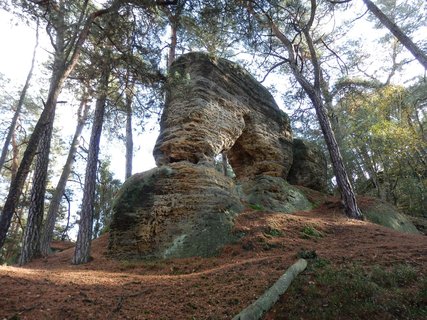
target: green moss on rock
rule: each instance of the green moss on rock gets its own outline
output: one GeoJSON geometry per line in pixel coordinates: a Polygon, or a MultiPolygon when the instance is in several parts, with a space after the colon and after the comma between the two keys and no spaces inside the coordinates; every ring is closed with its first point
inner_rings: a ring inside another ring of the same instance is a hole
{"type": "Polygon", "coordinates": [[[251,180],[242,182],[239,187],[239,191],[243,200],[251,206],[258,206],[262,208],[266,211],[290,213],[303,210],[309,210],[313,208],[313,206],[306,198],[302,191],[286,182],[285,180],[279,177],[263,176],[259,176],[251,180]]]}
{"type": "Polygon", "coordinates": [[[390,204],[389,204],[378,199],[372,198],[366,203],[360,205],[362,211],[366,219],[371,222],[393,229],[402,232],[408,233],[419,234],[419,232],[413,223],[405,215],[398,212],[396,208],[390,204]]]}

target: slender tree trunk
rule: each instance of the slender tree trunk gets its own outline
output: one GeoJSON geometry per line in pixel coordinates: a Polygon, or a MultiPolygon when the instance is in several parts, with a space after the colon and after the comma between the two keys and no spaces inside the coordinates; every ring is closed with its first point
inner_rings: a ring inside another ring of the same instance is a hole
{"type": "Polygon", "coordinates": [[[93,227],[93,214],[96,186],[96,179],[100,140],[101,136],[105,107],[107,96],[107,91],[109,74],[109,70],[104,70],[101,76],[99,95],[96,102],[96,106],[90,141],[87,163],[83,195],[81,210],[80,215],[79,229],[73,260],[73,264],[78,264],[87,263],[90,259],[90,251],[93,227]]]}
{"type": "Polygon", "coordinates": [[[71,202],[68,196],[64,193],[64,197],[66,198],[67,204],[67,222],[65,227],[62,233],[61,238],[62,241],[66,241],[65,240],[68,236],[68,234],[67,233],[70,227],[71,208],[71,202]]]}
{"type": "Polygon", "coordinates": [[[12,155],[11,174],[11,180],[14,180],[16,176],[18,168],[19,168],[19,151],[16,139],[16,132],[14,131],[12,135],[11,143],[12,147],[12,155]]]}
{"type": "Polygon", "coordinates": [[[129,91],[126,95],[126,164],[125,179],[128,179],[132,174],[133,151],[133,143],[132,120],[132,111],[133,85],[131,85],[131,89],[127,91],[129,91]]]}
{"type": "Polygon", "coordinates": [[[325,139],[331,159],[334,172],[344,205],[345,214],[349,217],[357,219],[361,219],[363,218],[362,214],[358,208],[353,188],[348,177],[340,151],[325,108],[324,108],[320,99],[317,97],[311,99],[314,105],[321,129],[325,139]]]}
{"type": "Polygon", "coordinates": [[[39,41],[38,23],[37,25],[36,32],[36,42],[33,51],[31,66],[27,76],[26,81],[22,90],[20,96],[10,127],[3,146],[2,151],[0,158],[0,170],[1,170],[5,162],[9,146],[12,136],[15,130],[17,121],[22,109],[26,95],[27,91],[29,87],[32,76],[35,63],[35,59],[39,41]]]}
{"type": "Polygon", "coordinates": [[[37,150],[39,142],[42,136],[44,131],[49,124],[50,115],[53,113],[55,108],[57,99],[65,79],[64,73],[60,72],[62,77],[58,76],[55,79],[56,84],[49,93],[49,96],[43,111],[38,121],[30,138],[19,167],[15,178],[11,183],[8,195],[4,205],[2,214],[0,217],[0,248],[3,246],[10,223],[12,217],[16,209],[22,189],[31,166],[32,162],[37,150]]]}
{"type": "Polygon", "coordinates": [[[42,237],[40,241],[40,251],[43,256],[47,256],[50,252],[50,243],[53,237],[53,233],[60,205],[73,164],[74,160],[80,141],[80,137],[86,121],[87,119],[88,111],[90,107],[88,103],[88,96],[84,92],[78,112],[78,120],[77,124],[71,145],[63,170],[50,203],[42,234],[42,237]]]}
{"type": "Polygon", "coordinates": [[[371,13],[374,14],[377,19],[400,41],[412,54],[423,66],[427,70],[427,54],[422,51],[406,34],[402,32],[402,30],[381,11],[372,1],[368,0],[363,0],[363,1],[371,13]]]}
{"type": "Polygon", "coordinates": [[[53,125],[55,114],[55,107],[51,112],[49,119],[49,123],[46,127],[39,144],[38,152],[31,192],[31,198],[27,221],[27,225],[25,230],[19,263],[21,266],[29,262],[40,254],[39,247],[44,211],[44,204],[47,179],[51,140],[52,139],[53,125]]]}

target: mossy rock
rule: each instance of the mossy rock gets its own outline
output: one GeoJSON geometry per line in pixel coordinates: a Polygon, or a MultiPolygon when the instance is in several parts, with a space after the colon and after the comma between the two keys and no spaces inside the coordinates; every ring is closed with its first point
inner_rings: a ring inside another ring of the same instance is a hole
{"type": "Polygon", "coordinates": [[[265,211],[290,213],[305,210],[309,210],[313,208],[312,203],[308,200],[300,189],[291,185],[283,179],[279,177],[263,176],[258,176],[255,179],[243,182],[242,181],[238,187],[238,191],[243,200],[248,203],[251,208],[259,208],[265,211]]]}
{"type": "Polygon", "coordinates": [[[364,201],[360,206],[361,209],[366,219],[371,222],[402,232],[416,234],[420,234],[420,233],[415,226],[407,216],[397,211],[397,209],[392,205],[375,198],[370,198],[369,201],[364,201]]]}

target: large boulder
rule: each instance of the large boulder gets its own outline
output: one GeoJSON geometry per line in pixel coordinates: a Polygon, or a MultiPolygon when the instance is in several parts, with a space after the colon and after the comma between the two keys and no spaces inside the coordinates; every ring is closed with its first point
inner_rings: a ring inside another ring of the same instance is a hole
{"type": "Polygon", "coordinates": [[[323,152],[315,145],[301,139],[293,139],[293,162],[290,170],[287,179],[291,184],[303,186],[315,190],[323,192],[327,192],[327,165],[326,158],[323,152]]]}
{"type": "Polygon", "coordinates": [[[136,258],[145,257],[156,257],[165,258],[172,257],[209,256],[215,254],[221,246],[233,240],[231,231],[234,216],[243,209],[232,180],[211,167],[183,161],[159,167],[143,173],[134,175],[125,182],[115,200],[113,219],[111,225],[109,248],[110,253],[116,257],[136,258]]]}
{"type": "Polygon", "coordinates": [[[396,207],[388,203],[377,198],[372,198],[364,197],[363,201],[359,201],[359,206],[362,211],[364,216],[368,221],[393,229],[402,232],[408,233],[419,234],[420,233],[412,222],[409,217],[399,212],[396,207]]]}

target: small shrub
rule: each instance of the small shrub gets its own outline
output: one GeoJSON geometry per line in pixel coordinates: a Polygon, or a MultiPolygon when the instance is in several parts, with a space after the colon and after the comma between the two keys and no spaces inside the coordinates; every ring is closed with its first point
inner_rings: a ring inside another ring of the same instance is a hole
{"type": "Polygon", "coordinates": [[[264,209],[262,205],[258,204],[249,204],[249,207],[254,210],[259,211],[263,211],[264,209]]]}
{"type": "Polygon", "coordinates": [[[315,238],[319,238],[323,237],[323,234],[319,231],[314,228],[315,227],[309,226],[304,226],[302,230],[301,229],[301,234],[302,238],[307,239],[315,238]]]}
{"type": "Polygon", "coordinates": [[[315,250],[307,250],[303,249],[299,251],[297,255],[298,258],[307,259],[315,259],[317,258],[317,254],[315,250]]]}
{"type": "Polygon", "coordinates": [[[268,230],[264,232],[264,235],[268,237],[278,237],[283,236],[283,232],[281,230],[273,228],[269,228],[268,230]]]}

